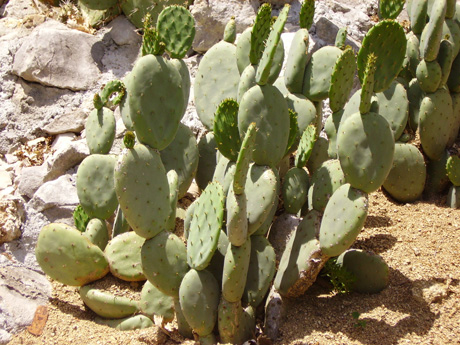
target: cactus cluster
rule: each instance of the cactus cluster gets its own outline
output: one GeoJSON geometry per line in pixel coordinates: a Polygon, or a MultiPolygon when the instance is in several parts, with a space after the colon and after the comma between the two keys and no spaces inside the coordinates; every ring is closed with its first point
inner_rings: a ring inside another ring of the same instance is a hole
{"type": "Polygon", "coordinates": [[[65,284],[79,286],[83,302],[100,317],[96,321],[121,330],[150,327],[156,314],[166,322],[176,319],[178,330],[185,337],[193,337],[204,344],[220,342],[238,344],[255,337],[257,314],[265,309],[264,333],[272,339],[277,338],[283,300],[304,294],[330,259],[355,277],[350,290],[376,293],[388,284],[388,267],[379,256],[350,248],[364,226],[369,208],[368,195],[382,187],[399,202],[410,202],[420,198],[427,186],[438,189],[450,181],[449,205],[459,207],[460,159],[450,150],[460,125],[456,66],[460,32],[451,3],[445,0],[431,2],[428,16],[428,1],[410,1],[408,8],[414,32],[406,35],[401,25],[393,19],[400,13],[402,1],[380,1],[379,14],[382,20],[369,30],[357,54],[346,43],[346,29],[339,30],[335,45],[309,51],[309,29],[313,19],[315,0],[304,0],[300,13],[300,29],[296,32],[286,57],[285,70],[281,75],[285,54],[281,36],[291,6],[285,5],[274,19],[270,5],[262,4],[253,26],[242,33],[236,43],[235,20],[228,22],[223,39],[205,54],[198,67],[193,95],[198,116],[208,131],[197,144],[194,134],[180,122],[187,105],[191,87],[188,69],[182,60],[190,48],[195,31],[193,18],[186,8],[178,6],[165,7],[155,20],[153,13],[145,17],[142,55],[124,81],[110,82],[94,99],[95,110],[88,117],[86,135],[91,154],[81,163],[76,177],[80,205],[75,214],[76,229],[62,224],[50,224],[41,230],[35,255],[45,274],[65,284]],[[91,284],[109,273],[121,280],[145,282],[139,300],[116,296],[91,284]],[[194,178],[202,194],[185,210],[183,235],[176,232],[176,207],[189,188],[194,178]],[[299,220],[278,252],[269,240],[277,236],[274,220],[284,214],[299,220]],[[119,158],[111,153],[115,130],[113,108],[119,106],[126,129],[125,148],[119,158]],[[324,100],[328,100],[332,113],[322,129],[324,100]],[[412,132],[418,132],[423,152],[410,142],[412,132]],[[356,73],[362,88],[349,97],[356,73]],[[440,81],[434,83],[433,72],[440,81]]]}

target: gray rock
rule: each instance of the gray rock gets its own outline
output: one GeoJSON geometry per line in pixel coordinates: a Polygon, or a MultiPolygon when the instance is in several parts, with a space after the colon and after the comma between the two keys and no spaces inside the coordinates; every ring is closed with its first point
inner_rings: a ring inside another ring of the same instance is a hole
{"type": "Polygon", "coordinates": [[[1,196],[0,199],[0,224],[3,224],[0,228],[0,244],[7,242],[13,241],[21,236],[21,225],[23,221],[24,217],[24,208],[22,202],[17,198],[1,196]]]}
{"type": "Polygon", "coordinates": [[[6,333],[14,333],[31,324],[36,311],[37,307],[41,305],[46,305],[51,294],[52,288],[50,283],[44,275],[13,263],[0,266],[0,304],[0,329],[4,330],[0,335],[0,339],[9,337],[6,333]]]}
{"type": "Polygon", "coordinates": [[[18,192],[22,195],[32,198],[37,190],[47,181],[51,181],[66,173],[70,169],[80,163],[83,159],[89,155],[89,150],[86,144],[86,141],[82,139],[77,141],[71,141],[63,145],[57,145],[55,151],[52,156],[45,161],[41,166],[24,167],[19,176],[18,192]]]}
{"type": "Polygon", "coordinates": [[[103,54],[98,44],[98,39],[91,35],[78,31],[69,29],[64,25],[55,21],[48,21],[33,30],[31,34],[24,42],[15,55],[12,72],[30,82],[37,82],[44,85],[73,90],[87,90],[97,82],[100,76],[100,71],[97,65],[103,54]]]}
{"type": "Polygon", "coordinates": [[[68,112],[57,116],[50,121],[43,129],[47,134],[54,135],[71,132],[76,133],[80,133],[84,128],[87,115],[82,109],[76,109],[78,110],[68,112]]]}
{"type": "Polygon", "coordinates": [[[32,198],[37,189],[42,185],[45,179],[48,172],[46,165],[37,166],[27,167],[23,168],[19,177],[18,192],[22,195],[29,197],[27,198],[32,198]]]}
{"type": "Polygon", "coordinates": [[[191,8],[191,12],[195,19],[196,33],[192,48],[196,51],[202,53],[206,51],[213,45],[222,39],[225,26],[232,16],[235,16],[237,33],[241,33],[244,29],[253,24],[258,8],[260,4],[258,0],[243,1],[239,0],[229,0],[225,1],[217,0],[195,0],[194,4],[191,8]]]}
{"type": "Polygon", "coordinates": [[[78,205],[79,201],[77,194],[75,183],[75,179],[69,175],[64,175],[52,181],[47,182],[38,189],[28,204],[36,210],[41,212],[49,208],[65,206],[74,206],[78,205]]]}
{"type": "Polygon", "coordinates": [[[43,211],[43,213],[47,218],[50,224],[51,223],[61,223],[66,224],[70,226],[75,227],[75,223],[73,217],[73,213],[75,209],[75,205],[71,206],[62,206],[50,208],[43,211]]]}
{"type": "Polygon", "coordinates": [[[140,44],[142,40],[141,35],[137,31],[136,27],[123,15],[116,18],[109,23],[108,27],[110,30],[110,35],[113,40],[116,44],[120,46],[134,44],[140,44]]]}

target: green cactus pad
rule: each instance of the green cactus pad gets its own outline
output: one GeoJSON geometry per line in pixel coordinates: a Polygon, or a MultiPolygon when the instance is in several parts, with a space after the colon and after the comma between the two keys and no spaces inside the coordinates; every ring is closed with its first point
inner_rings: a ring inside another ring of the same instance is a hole
{"type": "Polygon", "coordinates": [[[292,214],[296,214],[300,211],[307,200],[308,197],[309,179],[308,173],[304,169],[296,167],[292,167],[286,174],[284,178],[281,191],[282,191],[282,196],[284,203],[285,212],[292,214]]]}
{"type": "Polygon", "coordinates": [[[110,320],[100,318],[96,317],[94,321],[100,325],[104,325],[109,327],[114,328],[120,331],[128,331],[148,328],[155,326],[152,320],[146,316],[142,315],[136,315],[134,316],[120,319],[110,320]]]}
{"type": "Polygon", "coordinates": [[[311,180],[311,185],[308,191],[308,204],[310,209],[314,209],[322,213],[324,210],[330,198],[333,194],[341,185],[345,184],[345,177],[341,168],[340,163],[337,159],[329,160],[323,163],[313,174],[311,180]]]}
{"type": "Polygon", "coordinates": [[[213,128],[215,140],[220,153],[232,161],[236,161],[241,145],[241,140],[238,128],[238,114],[239,104],[233,99],[225,99],[219,104],[214,117],[214,124],[213,128]]]}
{"type": "Polygon", "coordinates": [[[330,159],[337,159],[337,134],[344,111],[344,108],[341,111],[335,112],[329,116],[326,120],[324,124],[324,131],[326,134],[329,142],[328,149],[328,155],[330,159]]]}
{"type": "Polygon", "coordinates": [[[346,27],[344,28],[340,28],[337,33],[334,45],[340,49],[343,50],[345,50],[346,46],[347,35],[348,35],[347,29],[346,27]]]}
{"type": "Polygon", "coordinates": [[[251,251],[251,236],[244,244],[238,247],[230,244],[227,249],[224,262],[222,288],[222,295],[228,302],[236,302],[241,299],[244,293],[249,266],[251,251]]]}
{"type": "Polygon", "coordinates": [[[242,308],[241,301],[235,302],[228,302],[222,297],[218,307],[218,329],[221,343],[242,344],[254,337],[255,326],[255,314],[253,309],[250,305],[247,309],[242,308]]]}
{"type": "Polygon", "coordinates": [[[270,33],[271,27],[271,11],[272,13],[271,4],[265,3],[260,6],[253,25],[251,32],[249,60],[252,65],[258,65],[260,60],[262,56],[265,45],[270,33]]]}
{"type": "Polygon", "coordinates": [[[250,58],[251,43],[252,27],[248,27],[240,34],[236,43],[236,55],[237,65],[240,75],[247,67],[247,66],[251,65],[250,58]]]}
{"type": "Polygon", "coordinates": [[[198,148],[199,156],[198,165],[195,177],[195,181],[200,189],[204,190],[209,182],[213,181],[212,180],[217,163],[217,144],[213,132],[208,132],[205,136],[201,137],[198,143],[198,148]]]}
{"type": "Polygon", "coordinates": [[[353,85],[354,76],[356,71],[356,59],[352,48],[347,48],[337,60],[332,73],[331,78],[329,92],[329,104],[330,108],[333,112],[337,112],[344,107],[349,98],[353,85]]]}
{"type": "Polygon", "coordinates": [[[75,208],[75,209],[73,213],[74,224],[78,231],[85,232],[87,225],[91,219],[88,215],[84,210],[80,204],[75,208]]]}
{"type": "Polygon", "coordinates": [[[175,137],[171,144],[160,152],[161,159],[166,171],[174,170],[177,172],[179,180],[178,199],[182,198],[186,193],[192,183],[194,177],[198,168],[199,160],[199,152],[197,142],[194,134],[190,128],[181,123],[179,126],[175,137]]]}
{"type": "Polygon", "coordinates": [[[90,114],[87,119],[85,127],[86,129],[86,141],[91,154],[106,154],[110,152],[115,138],[115,118],[113,112],[109,109],[104,107],[99,110],[94,109],[90,114]]]}
{"type": "Polygon", "coordinates": [[[130,226],[125,218],[121,209],[119,205],[118,207],[115,216],[115,218],[112,229],[112,234],[111,238],[113,238],[119,235],[120,234],[130,231],[130,226]]]}
{"type": "Polygon", "coordinates": [[[447,82],[452,68],[453,61],[455,57],[453,49],[453,46],[451,42],[443,39],[441,43],[437,59],[442,72],[442,77],[440,82],[440,86],[444,86],[447,82]]]}
{"type": "Polygon", "coordinates": [[[460,188],[457,186],[451,186],[448,193],[446,203],[447,206],[454,209],[459,209],[460,207],[460,188]]]}
{"type": "Polygon", "coordinates": [[[433,7],[429,11],[429,19],[428,23],[423,30],[421,34],[420,43],[420,54],[421,58],[427,61],[434,61],[437,57],[442,37],[444,20],[445,20],[446,8],[446,0],[441,0],[433,2],[433,7]]]}
{"type": "Polygon", "coordinates": [[[447,175],[452,184],[456,187],[460,186],[460,157],[456,156],[450,156],[447,161],[446,167],[447,175]]]}
{"type": "Polygon", "coordinates": [[[184,106],[183,112],[185,112],[189,102],[190,93],[191,87],[191,83],[190,72],[188,68],[186,63],[181,59],[169,59],[170,63],[178,70],[182,80],[182,87],[184,99],[183,107],[184,106]]]}
{"type": "Polygon", "coordinates": [[[299,138],[299,132],[297,118],[297,113],[293,110],[288,108],[290,120],[290,127],[289,132],[288,143],[285,152],[284,158],[289,155],[296,150],[298,144],[299,138]]]}
{"type": "Polygon", "coordinates": [[[420,60],[420,55],[419,48],[420,44],[419,39],[416,35],[411,32],[409,32],[406,36],[407,38],[406,57],[408,60],[408,67],[411,73],[412,77],[415,77],[417,67],[421,59],[420,60]]]}
{"type": "Polygon", "coordinates": [[[276,266],[276,255],[271,243],[263,236],[252,235],[251,238],[251,254],[247,278],[244,293],[242,299],[244,302],[256,308],[260,305],[268,291],[275,274],[276,266]]]}
{"type": "Polygon", "coordinates": [[[313,150],[314,145],[317,139],[316,136],[316,127],[313,125],[309,125],[303,132],[298,146],[297,151],[295,158],[295,166],[298,168],[302,168],[306,166],[306,164],[310,157],[313,150]]]}
{"type": "Polygon", "coordinates": [[[175,312],[178,331],[183,337],[188,338],[193,338],[193,331],[185,318],[184,314],[183,313],[179,298],[175,298],[174,301],[174,308],[175,312]]]}
{"type": "Polygon", "coordinates": [[[244,94],[244,93],[257,84],[255,79],[257,67],[256,65],[252,65],[250,64],[242,72],[238,87],[237,101],[240,102],[244,94]]]}
{"type": "Polygon", "coordinates": [[[428,0],[419,0],[417,1],[412,1],[411,7],[408,13],[410,19],[412,32],[417,35],[421,34],[426,24],[427,20],[428,0]]]}
{"type": "Polygon", "coordinates": [[[229,188],[232,184],[234,175],[235,174],[236,166],[235,162],[230,161],[221,154],[214,172],[213,178],[212,182],[218,182],[223,187],[224,195],[228,193],[229,188]]]}
{"type": "Polygon", "coordinates": [[[458,56],[458,54],[460,51],[460,19],[448,19],[446,18],[443,25],[443,29],[442,38],[447,40],[452,44],[453,48],[453,53],[454,57],[458,56]]]}
{"type": "Polygon", "coordinates": [[[402,202],[413,202],[421,197],[425,187],[426,173],[426,168],[424,158],[421,152],[414,146],[408,143],[395,143],[395,153],[393,162],[393,166],[387,178],[383,184],[383,188],[396,200],[402,202]]]}
{"type": "Polygon", "coordinates": [[[272,169],[267,166],[261,166],[254,164],[252,164],[249,169],[245,187],[245,192],[247,199],[247,207],[248,229],[249,235],[253,234],[265,221],[270,213],[273,206],[277,198],[280,187],[279,177],[272,169]]]}
{"type": "Polygon", "coordinates": [[[149,0],[129,0],[121,2],[121,7],[126,17],[138,28],[143,28],[143,21],[146,15],[149,14],[153,23],[156,23],[159,14],[166,6],[171,5],[182,5],[186,6],[191,4],[191,0],[160,0],[155,2],[154,6],[152,6],[152,2],[149,0]]]}
{"type": "Polygon", "coordinates": [[[395,141],[399,139],[407,125],[409,113],[409,103],[406,90],[402,84],[396,81],[394,81],[389,88],[382,92],[376,94],[378,106],[378,113],[384,117],[389,123],[395,139],[395,141]]]}
{"type": "Polygon", "coordinates": [[[100,248],[93,244],[76,229],[65,224],[53,223],[42,228],[38,237],[35,253],[37,261],[44,272],[53,279],[67,285],[76,286],[81,286],[101,278],[105,276],[109,270],[108,262],[100,248]]]}
{"type": "Polygon", "coordinates": [[[116,296],[108,292],[96,288],[92,285],[85,285],[80,288],[79,291],[81,297],[84,303],[93,311],[98,315],[105,318],[119,319],[129,316],[139,311],[139,307],[138,302],[123,296],[116,296]]]}
{"type": "Polygon", "coordinates": [[[134,66],[127,84],[129,108],[132,121],[138,140],[142,143],[154,148],[161,150],[168,146],[173,141],[185,109],[184,100],[184,91],[182,88],[182,77],[177,68],[172,63],[160,56],[146,55],[137,60],[134,66]]]}
{"type": "Polygon", "coordinates": [[[330,257],[338,256],[352,245],[364,225],[368,212],[368,197],[366,193],[353,187],[348,183],[341,186],[334,192],[326,206],[322,220],[319,235],[320,246],[323,253],[330,257]]]}
{"type": "Polygon", "coordinates": [[[109,235],[107,226],[105,221],[97,218],[92,218],[89,222],[86,228],[86,231],[82,234],[92,243],[97,245],[103,252],[109,240],[109,235]]]}
{"type": "Polygon", "coordinates": [[[247,130],[241,146],[237,159],[234,178],[233,183],[233,189],[235,194],[242,194],[245,188],[247,176],[249,170],[249,166],[252,159],[252,152],[254,148],[255,141],[257,128],[256,129],[255,123],[251,123],[247,130]]]}
{"type": "Polygon", "coordinates": [[[87,214],[92,218],[108,219],[114,212],[118,205],[117,198],[115,192],[113,176],[114,176],[114,169],[116,162],[116,156],[94,154],[85,158],[80,165],[77,172],[76,184],[77,188],[77,193],[81,205],[87,214]]]}
{"type": "Polygon", "coordinates": [[[390,126],[385,118],[378,114],[371,112],[362,116],[358,112],[347,118],[340,126],[337,138],[338,157],[347,182],[351,184],[354,188],[360,189],[368,193],[375,191],[383,184],[392,166],[394,151],[394,138],[390,126]]]}
{"type": "Polygon", "coordinates": [[[407,95],[409,103],[409,118],[408,120],[410,128],[414,131],[416,131],[418,127],[419,119],[420,106],[425,96],[425,93],[420,86],[420,84],[415,77],[409,84],[409,88],[407,90],[407,95]]]}
{"type": "Polygon", "coordinates": [[[312,124],[315,125],[319,122],[321,115],[317,110],[315,104],[303,95],[301,94],[289,94],[285,97],[289,108],[296,112],[297,116],[297,121],[298,131],[299,135],[304,132],[307,127],[312,124]]]}
{"type": "Polygon", "coordinates": [[[116,0],[80,0],[81,3],[88,8],[92,10],[105,10],[117,5],[118,1],[116,0]]]}
{"type": "Polygon", "coordinates": [[[323,137],[318,137],[313,148],[310,158],[307,162],[307,166],[308,170],[311,174],[321,166],[325,161],[329,160],[328,152],[328,148],[329,144],[327,139],[323,137]]]}
{"type": "Polygon", "coordinates": [[[187,242],[187,262],[190,267],[199,270],[204,269],[209,263],[217,247],[221,228],[223,223],[225,194],[222,187],[217,181],[209,184],[200,196],[195,207],[193,217],[190,226],[190,230],[187,242]]]}
{"type": "Polygon", "coordinates": [[[207,51],[200,63],[196,74],[194,86],[195,102],[197,113],[204,126],[211,130],[214,125],[214,115],[220,103],[225,99],[236,99],[240,75],[236,61],[236,47],[232,44],[222,41],[215,45],[207,51]]]}
{"type": "Polygon", "coordinates": [[[371,110],[372,106],[372,99],[374,94],[373,89],[374,89],[375,79],[376,65],[377,57],[372,53],[368,54],[368,59],[362,82],[362,86],[360,96],[361,94],[361,98],[359,108],[359,112],[362,114],[366,114],[371,110]]]}
{"type": "Polygon", "coordinates": [[[119,202],[125,216],[132,228],[140,236],[147,238],[153,237],[165,229],[170,214],[169,197],[169,184],[166,176],[166,172],[158,152],[142,144],[136,144],[133,149],[125,151],[123,155],[119,158],[115,171],[115,186],[119,202]]]}
{"type": "Polygon", "coordinates": [[[305,72],[305,69],[312,55],[308,53],[309,43],[309,34],[307,29],[300,29],[295,34],[292,40],[286,62],[286,65],[284,73],[284,81],[287,88],[291,93],[298,94],[302,94],[303,84],[303,76],[305,72]]]}
{"type": "Polygon", "coordinates": [[[340,255],[337,259],[337,264],[351,273],[355,279],[350,285],[350,290],[362,293],[378,293],[387,287],[389,283],[389,267],[381,257],[377,255],[357,249],[350,249],[340,255]]]}
{"type": "Polygon", "coordinates": [[[236,39],[236,33],[237,35],[236,28],[236,22],[234,17],[232,17],[227,23],[224,30],[223,39],[226,42],[230,43],[234,43],[236,39]]]}
{"type": "Polygon", "coordinates": [[[373,53],[376,57],[376,67],[374,88],[374,92],[380,92],[389,87],[392,82],[398,75],[402,67],[405,55],[407,43],[403,27],[398,22],[390,20],[385,20],[380,22],[370,29],[362,41],[362,45],[358,53],[357,59],[358,67],[358,75],[361,82],[363,82],[365,70],[369,54],[373,53]]]}
{"type": "Polygon", "coordinates": [[[378,14],[380,19],[396,19],[402,11],[405,3],[405,0],[379,0],[378,14]]]}
{"type": "Polygon", "coordinates": [[[342,54],[342,50],[334,46],[325,46],[313,53],[309,62],[306,67],[304,76],[303,87],[303,94],[309,99],[313,101],[321,101],[325,99],[329,96],[329,92],[331,85],[331,77],[337,61],[342,54]]]}
{"type": "Polygon", "coordinates": [[[282,295],[295,297],[304,293],[311,285],[327,259],[321,252],[316,235],[320,226],[320,213],[311,210],[303,219],[295,231],[291,234],[281,257],[280,263],[275,277],[274,284],[275,289],[282,295]]]}
{"type": "Polygon", "coordinates": [[[180,304],[185,318],[195,333],[200,336],[206,336],[212,333],[217,320],[218,305],[220,298],[219,287],[216,280],[212,274],[205,270],[199,271],[192,269],[184,276],[180,286],[180,304]]]}
{"type": "Polygon", "coordinates": [[[447,161],[450,156],[449,152],[446,149],[442,154],[440,159],[436,160],[428,160],[427,165],[427,177],[425,191],[428,195],[436,195],[445,191],[450,183],[447,173],[446,167],[447,161]]]}
{"type": "Polygon", "coordinates": [[[258,130],[256,134],[255,145],[253,155],[253,159],[256,164],[262,165],[275,166],[283,157],[288,143],[290,119],[287,104],[283,96],[276,87],[268,84],[264,86],[256,85],[246,92],[241,100],[238,116],[238,126],[241,136],[243,136],[251,123],[255,122],[258,130]],[[276,127],[276,131],[272,130],[276,127]]]}
{"type": "Polygon", "coordinates": [[[232,344],[241,343],[235,339],[237,339],[240,331],[240,323],[242,318],[243,308],[240,300],[235,302],[229,302],[224,299],[226,298],[221,298],[218,308],[218,327],[220,339],[222,343],[230,343],[232,344]]]}
{"type": "Polygon", "coordinates": [[[306,0],[302,2],[302,3],[299,15],[299,24],[300,28],[306,29],[309,30],[313,22],[314,15],[315,9],[315,0],[306,0]]]}
{"type": "Polygon", "coordinates": [[[245,193],[240,194],[236,194],[233,187],[230,187],[228,193],[226,200],[226,207],[227,213],[226,224],[226,228],[228,239],[232,245],[239,246],[243,245],[248,237],[247,205],[247,201],[245,193]]]}
{"type": "Polygon", "coordinates": [[[453,104],[453,115],[451,119],[451,128],[448,142],[447,143],[447,147],[452,147],[457,139],[460,127],[460,94],[458,93],[451,93],[452,100],[453,104]]]}
{"type": "Polygon", "coordinates": [[[153,238],[146,240],[141,250],[141,261],[144,273],[147,279],[160,290],[164,293],[175,298],[178,296],[180,283],[182,279],[189,269],[186,260],[186,249],[185,245],[181,239],[175,235],[168,232],[164,231],[153,238]]]}
{"type": "Polygon", "coordinates": [[[277,50],[277,46],[279,46],[282,32],[287,19],[290,8],[290,5],[286,4],[280,12],[276,20],[265,44],[265,48],[261,58],[259,64],[256,75],[256,82],[260,85],[264,85],[269,83],[269,79],[273,83],[278,76],[274,76],[271,72],[272,66],[274,59],[275,54],[277,50]]]}
{"type": "Polygon", "coordinates": [[[195,35],[195,22],[193,17],[189,11],[185,7],[179,6],[168,6],[162,10],[158,17],[156,26],[161,40],[165,43],[165,48],[171,57],[177,59],[183,59],[187,53],[191,48],[195,35]]]}
{"type": "Polygon", "coordinates": [[[105,255],[109,263],[110,270],[113,275],[125,281],[141,281],[146,280],[141,263],[141,249],[146,239],[131,231],[120,234],[111,240],[105,249],[105,255]]]}
{"type": "Polygon", "coordinates": [[[440,159],[444,151],[449,140],[451,123],[453,115],[454,115],[453,110],[452,98],[448,90],[444,88],[440,88],[435,93],[427,94],[423,99],[420,106],[419,121],[419,129],[420,139],[424,153],[431,159],[434,160],[440,159]]]}
{"type": "Polygon", "coordinates": [[[458,54],[454,61],[452,65],[451,72],[449,76],[447,84],[448,86],[450,91],[453,92],[459,93],[460,91],[460,54],[458,54]]]}
{"type": "Polygon", "coordinates": [[[421,60],[417,67],[416,74],[417,79],[419,82],[421,87],[424,92],[433,93],[437,90],[440,85],[442,78],[442,70],[440,64],[436,60],[429,62],[425,60],[421,60]]]}
{"type": "Polygon", "coordinates": [[[173,321],[175,313],[174,312],[174,301],[173,297],[166,295],[151,283],[148,280],[144,285],[141,292],[141,298],[139,304],[139,308],[142,313],[148,316],[153,319],[154,315],[162,316],[164,322],[169,322],[173,321]]]}

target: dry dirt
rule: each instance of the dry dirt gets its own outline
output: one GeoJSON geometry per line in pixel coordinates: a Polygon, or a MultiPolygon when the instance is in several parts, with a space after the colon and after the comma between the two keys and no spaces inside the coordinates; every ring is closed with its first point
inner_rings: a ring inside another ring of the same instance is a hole
{"type": "MultiPolygon", "coordinates": [[[[400,344],[460,344],[460,211],[445,207],[443,199],[405,204],[396,203],[380,191],[370,195],[370,210],[366,225],[354,247],[370,250],[381,255],[390,266],[390,282],[388,287],[378,294],[368,295],[354,293],[346,294],[334,294],[327,281],[320,278],[304,296],[288,302],[286,320],[281,330],[281,336],[275,344],[377,344],[381,345],[400,344]]],[[[139,331],[118,331],[94,323],[95,314],[85,308],[78,294],[77,289],[53,282],[54,292],[48,305],[49,317],[41,336],[34,336],[26,330],[14,337],[10,344],[70,344],[74,345],[113,344],[165,344],[194,343],[184,339],[175,331],[174,324],[167,324],[165,328],[155,327],[139,331]]],[[[130,286],[134,291],[139,289],[135,286],[130,286]]]]}

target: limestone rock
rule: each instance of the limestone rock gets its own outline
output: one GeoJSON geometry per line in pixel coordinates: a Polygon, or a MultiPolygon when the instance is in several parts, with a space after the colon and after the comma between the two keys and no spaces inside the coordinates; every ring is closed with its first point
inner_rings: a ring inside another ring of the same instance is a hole
{"type": "Polygon", "coordinates": [[[120,15],[109,23],[108,28],[110,28],[110,35],[113,40],[116,44],[120,46],[134,44],[140,44],[142,39],[140,35],[136,32],[136,28],[124,15],[120,15]]]}
{"type": "Polygon", "coordinates": [[[13,333],[17,332],[22,328],[29,325],[32,321],[36,310],[39,305],[46,305],[51,294],[52,288],[50,283],[44,275],[13,263],[9,263],[0,267],[0,297],[0,321],[3,331],[0,335],[0,344],[2,339],[8,339],[8,333],[13,333]]]}
{"type": "Polygon", "coordinates": [[[20,200],[13,198],[1,197],[0,200],[0,244],[3,243],[13,241],[21,236],[21,226],[24,216],[24,209],[22,204],[20,200]]]}
{"type": "Polygon", "coordinates": [[[26,80],[44,85],[73,90],[86,90],[96,83],[100,76],[100,71],[97,64],[103,56],[103,51],[97,43],[98,39],[88,34],[78,31],[69,29],[64,25],[54,21],[49,21],[37,27],[25,41],[15,55],[12,72],[26,80]]]}
{"type": "Polygon", "coordinates": [[[50,208],[64,206],[76,206],[79,202],[76,189],[75,180],[71,175],[64,175],[52,181],[50,181],[42,185],[36,192],[28,204],[38,211],[43,211],[50,208]]]}
{"type": "Polygon", "coordinates": [[[65,113],[57,116],[50,121],[43,129],[47,134],[54,135],[71,132],[76,133],[80,133],[84,128],[85,122],[87,115],[83,110],[77,109],[78,110],[65,113]]]}
{"type": "Polygon", "coordinates": [[[222,39],[225,26],[232,16],[235,16],[237,33],[241,33],[244,29],[253,24],[260,2],[257,0],[244,1],[238,0],[228,0],[224,1],[218,0],[195,0],[193,6],[191,6],[191,12],[195,19],[196,33],[192,48],[196,51],[202,53],[206,51],[213,45],[222,39]]]}

